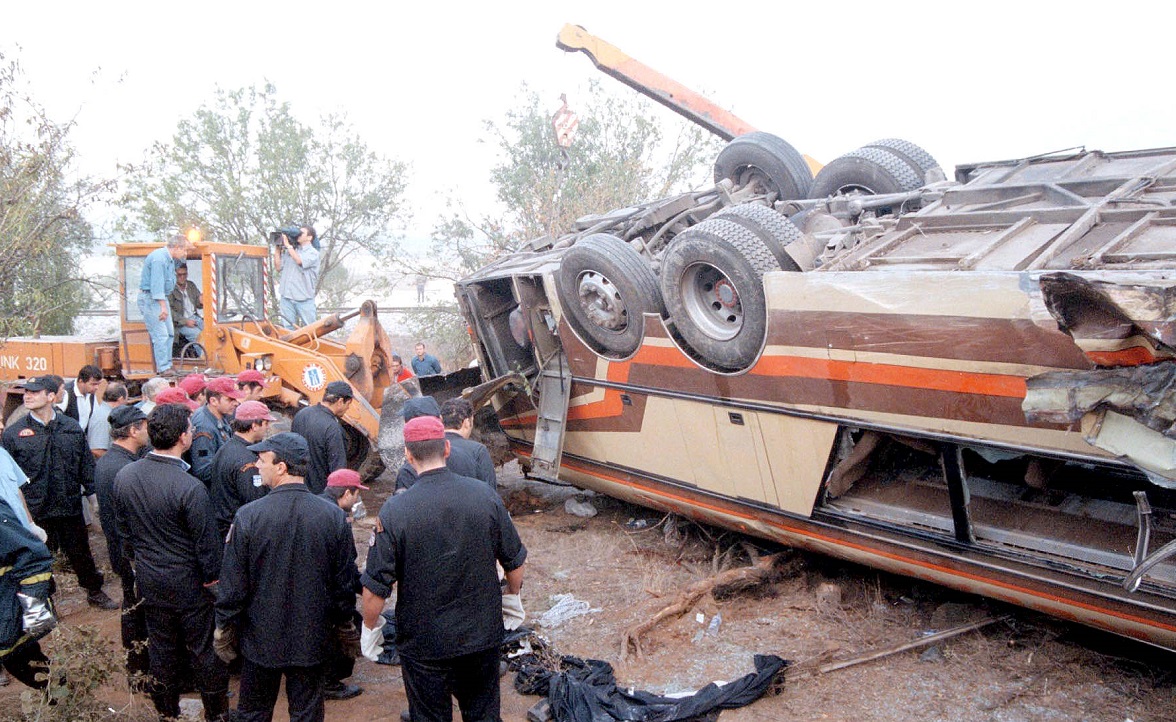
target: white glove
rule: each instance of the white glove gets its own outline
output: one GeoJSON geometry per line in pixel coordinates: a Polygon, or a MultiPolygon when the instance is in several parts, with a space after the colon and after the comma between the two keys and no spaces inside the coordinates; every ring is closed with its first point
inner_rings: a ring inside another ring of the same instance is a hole
{"type": "Polygon", "coordinates": [[[504,594],[502,597],[502,611],[504,628],[508,630],[515,630],[522,624],[525,619],[525,611],[522,604],[520,594],[504,594]]]}
{"type": "Polygon", "coordinates": [[[29,523],[29,530],[43,543],[47,543],[47,533],[43,528],[31,521],[29,523]]]}
{"type": "Polygon", "coordinates": [[[383,651],[383,629],[385,625],[385,618],[381,616],[377,625],[374,629],[369,629],[364,623],[362,627],[360,645],[363,656],[371,661],[376,662],[379,656],[383,651]]]}

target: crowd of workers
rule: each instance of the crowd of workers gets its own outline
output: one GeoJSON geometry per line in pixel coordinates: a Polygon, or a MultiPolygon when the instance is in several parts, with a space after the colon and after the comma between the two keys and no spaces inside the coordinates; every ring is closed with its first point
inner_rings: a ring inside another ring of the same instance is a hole
{"type": "MultiPolygon", "coordinates": [[[[25,414],[0,433],[0,663],[25,685],[46,688],[48,662],[37,640],[52,627],[29,621],[51,608],[53,551],[62,551],[92,607],[121,611],[121,634],[130,672],[144,672],[152,701],[162,717],[178,717],[181,692],[194,684],[208,719],[270,720],[284,678],[291,720],[323,720],[326,699],[349,699],[363,691],[348,681],[358,655],[375,660],[383,650],[384,606],[395,588],[395,636],[409,708],[406,720],[448,720],[454,696],[466,720],[498,719],[498,651],[505,629],[523,620],[520,592],[526,551],[497,492],[493,465],[486,448],[471,439],[473,410],[468,401],[417,396],[404,405],[406,462],[397,475],[396,490],[379,512],[361,575],[349,514],[366,486],[348,465],[341,420],[355,396],[347,381],[328,383],[320,402],[297,411],[290,432],[270,433],[275,417],[261,400],[266,378],[256,370],[208,379],[194,373],[172,385],[163,377],[143,384],[143,401],[130,405],[123,384],[103,381],[100,370],[85,366],[70,384],[51,374],[21,381],[25,414]],[[108,597],[91,551],[86,523],[93,513],[102,527],[112,570],[121,583],[121,606],[108,597]],[[229,712],[229,674],[240,674],[236,711],[229,712]]],[[[412,366],[436,373],[440,366],[419,344],[412,366]]]]}

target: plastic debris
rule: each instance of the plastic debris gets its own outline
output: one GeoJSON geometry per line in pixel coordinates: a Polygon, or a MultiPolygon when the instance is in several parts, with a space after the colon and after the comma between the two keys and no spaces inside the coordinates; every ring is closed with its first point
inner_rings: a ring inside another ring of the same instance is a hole
{"type": "Polygon", "coordinates": [[[553,603],[551,608],[538,617],[538,624],[548,629],[556,627],[573,618],[591,613],[603,611],[599,608],[592,608],[588,602],[575,599],[572,594],[557,594],[550,597],[553,603]]]}
{"type": "Polygon", "coordinates": [[[597,510],[591,502],[587,500],[580,500],[574,497],[566,499],[564,506],[565,512],[572,515],[583,518],[589,518],[593,517],[598,513],[597,510]]]}

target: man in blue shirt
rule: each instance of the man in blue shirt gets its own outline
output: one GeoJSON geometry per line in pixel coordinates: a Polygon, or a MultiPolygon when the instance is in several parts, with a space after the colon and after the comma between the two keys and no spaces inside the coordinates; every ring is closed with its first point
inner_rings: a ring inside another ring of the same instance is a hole
{"type": "Polygon", "coordinates": [[[311,324],[318,319],[315,298],[320,267],[320,254],[313,244],[317,234],[312,226],[302,226],[298,237],[294,243],[283,233],[281,246],[275,246],[275,268],[280,273],[279,288],[280,295],[279,310],[284,321],[295,328],[311,324]]]}
{"type": "Polygon", "coordinates": [[[423,342],[418,342],[415,347],[415,355],[411,361],[412,369],[415,375],[420,376],[436,375],[442,373],[440,362],[435,356],[426,352],[426,348],[423,342]]]}
{"type": "Polygon", "coordinates": [[[186,259],[189,242],[182,234],[169,238],[165,247],[157,249],[146,256],[139,282],[138,306],[151,340],[156,370],[160,375],[170,374],[172,365],[172,348],[174,340],[174,332],[169,302],[169,297],[177,283],[175,262],[186,259]]]}

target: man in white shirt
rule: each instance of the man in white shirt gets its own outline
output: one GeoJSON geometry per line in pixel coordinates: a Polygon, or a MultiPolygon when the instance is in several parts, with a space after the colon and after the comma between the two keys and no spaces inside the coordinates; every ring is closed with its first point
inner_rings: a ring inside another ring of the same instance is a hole
{"type": "Polygon", "coordinates": [[[102,383],[103,379],[101,370],[93,365],[85,365],[79,370],[75,381],[66,383],[56,399],[56,405],[63,413],[78,422],[84,432],[88,429],[89,422],[97,405],[96,395],[102,383]]]}

